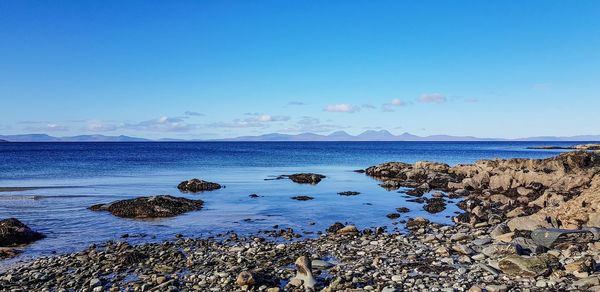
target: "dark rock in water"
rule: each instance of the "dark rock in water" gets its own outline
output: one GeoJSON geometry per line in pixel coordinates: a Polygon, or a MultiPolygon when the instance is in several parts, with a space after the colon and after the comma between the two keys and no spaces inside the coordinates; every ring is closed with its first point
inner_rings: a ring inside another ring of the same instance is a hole
{"type": "Polygon", "coordinates": [[[248,196],[251,198],[256,198],[260,197],[256,194],[252,194],[248,196]]]}
{"type": "Polygon", "coordinates": [[[367,172],[363,169],[357,169],[359,170],[354,170],[354,172],[359,173],[363,173],[367,172]]]}
{"type": "Polygon", "coordinates": [[[430,213],[438,213],[446,209],[446,203],[445,203],[443,198],[433,198],[427,200],[427,204],[424,206],[424,210],[425,210],[430,213]]]}
{"type": "Polygon", "coordinates": [[[172,217],[186,212],[198,210],[202,208],[204,202],[201,200],[193,200],[165,195],[162,196],[142,197],[132,199],[116,201],[109,204],[100,204],[92,206],[88,209],[95,211],[107,211],[118,217],[129,218],[149,218],[172,217]]]}
{"type": "Polygon", "coordinates": [[[399,207],[401,208],[396,208],[396,211],[400,213],[406,213],[410,212],[410,209],[406,207],[399,207]]]}
{"type": "Polygon", "coordinates": [[[190,180],[181,182],[177,187],[180,191],[185,192],[193,192],[210,191],[222,188],[223,187],[219,184],[202,180],[194,178],[190,180]]]}
{"type": "Polygon", "coordinates": [[[45,236],[38,232],[32,230],[26,225],[21,222],[15,218],[10,218],[6,219],[0,220],[0,246],[6,247],[27,244],[44,238],[45,236]]]}
{"type": "Polygon", "coordinates": [[[389,213],[391,214],[387,214],[386,217],[390,219],[396,219],[400,217],[400,214],[396,213],[389,213]]]}
{"type": "Polygon", "coordinates": [[[359,193],[361,192],[349,191],[343,191],[345,192],[340,192],[337,194],[344,196],[353,196],[361,194],[359,193]]]}
{"type": "Polygon", "coordinates": [[[296,196],[291,198],[292,199],[300,201],[305,201],[314,199],[313,197],[307,196],[296,196]]]}
{"type": "Polygon", "coordinates": [[[286,175],[282,175],[275,178],[276,180],[283,179],[289,179],[296,183],[303,184],[317,184],[324,178],[326,178],[326,176],[320,174],[310,173],[297,173],[299,174],[286,175]]]}
{"type": "Polygon", "coordinates": [[[327,232],[331,233],[335,233],[341,229],[345,227],[345,225],[339,222],[336,222],[326,229],[327,232]]]}
{"type": "Polygon", "coordinates": [[[576,230],[554,229],[536,229],[531,232],[531,239],[537,244],[549,248],[553,248],[567,246],[575,244],[586,244],[594,239],[594,235],[591,231],[587,230],[576,230]]]}

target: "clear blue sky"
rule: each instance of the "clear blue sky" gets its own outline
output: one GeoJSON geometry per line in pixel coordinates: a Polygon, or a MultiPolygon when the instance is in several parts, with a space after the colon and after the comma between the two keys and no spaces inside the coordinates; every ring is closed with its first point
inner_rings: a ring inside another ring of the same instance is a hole
{"type": "Polygon", "coordinates": [[[540,135],[600,134],[600,1],[194,1],[49,1],[3,0],[0,4],[0,134],[45,133],[60,136],[82,134],[129,135],[145,137],[212,138],[275,132],[296,133],[305,131],[323,133],[342,130],[355,134],[368,129],[387,129],[394,133],[472,135],[483,137],[518,137],[540,135]]]}

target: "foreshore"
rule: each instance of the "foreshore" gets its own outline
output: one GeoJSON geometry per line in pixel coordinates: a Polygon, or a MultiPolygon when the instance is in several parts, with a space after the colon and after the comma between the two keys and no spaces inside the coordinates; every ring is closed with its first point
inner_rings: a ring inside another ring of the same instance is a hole
{"type": "MultiPolygon", "coordinates": [[[[334,224],[319,237],[311,239],[273,241],[263,234],[243,237],[233,233],[227,234],[225,239],[179,238],[164,242],[131,246],[125,242],[108,242],[77,253],[41,258],[12,267],[0,275],[0,289],[10,291],[54,290],[113,291],[232,291],[241,290],[264,291],[348,291],[363,290],[386,291],[449,291],[600,290],[600,278],[595,264],[600,258],[600,172],[600,155],[592,152],[572,152],[546,159],[483,160],[473,164],[452,166],[436,162],[387,163],[367,168],[364,173],[381,181],[381,186],[387,189],[412,188],[407,194],[439,209],[448,198],[463,200],[458,204],[464,212],[454,217],[455,225],[447,226],[431,223],[426,218],[414,218],[406,221],[407,233],[389,233],[383,228],[359,230],[352,225],[334,224]],[[434,191],[444,192],[432,199],[422,198],[423,194],[434,191]]],[[[297,238],[291,230],[276,230],[272,232],[283,238],[297,238]]]]}

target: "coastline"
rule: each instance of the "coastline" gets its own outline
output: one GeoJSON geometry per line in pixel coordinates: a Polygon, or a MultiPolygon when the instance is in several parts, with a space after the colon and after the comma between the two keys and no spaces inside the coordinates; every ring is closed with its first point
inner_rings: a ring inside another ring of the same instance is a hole
{"type": "MultiPolygon", "coordinates": [[[[76,253],[40,258],[20,264],[0,274],[0,283],[3,287],[40,290],[57,288],[117,291],[121,288],[165,290],[210,290],[303,291],[312,289],[330,291],[353,289],[388,291],[435,289],[446,291],[462,290],[477,291],[506,291],[512,289],[548,289],[559,290],[600,288],[595,262],[600,258],[600,225],[595,211],[600,205],[595,195],[600,188],[600,155],[590,152],[569,152],[551,158],[535,159],[482,160],[472,164],[451,166],[441,163],[422,161],[414,164],[386,163],[366,168],[365,174],[379,180],[385,189],[413,188],[407,194],[428,204],[445,204],[449,199],[461,198],[459,205],[464,212],[454,217],[455,225],[440,225],[423,218],[414,218],[406,221],[407,233],[388,233],[382,228],[358,230],[353,225],[333,224],[325,234],[313,239],[302,239],[284,243],[270,240],[260,234],[244,237],[229,232],[224,240],[181,238],[160,243],[151,243],[131,246],[124,242],[108,242],[76,253]],[[294,266],[302,255],[314,259],[311,269],[315,280],[301,282],[295,272],[307,271],[306,266],[294,266]],[[440,190],[448,193],[432,198],[422,198],[425,191],[440,190]]],[[[296,238],[293,230],[278,230],[274,227],[273,234],[285,238],[296,238]]]]}

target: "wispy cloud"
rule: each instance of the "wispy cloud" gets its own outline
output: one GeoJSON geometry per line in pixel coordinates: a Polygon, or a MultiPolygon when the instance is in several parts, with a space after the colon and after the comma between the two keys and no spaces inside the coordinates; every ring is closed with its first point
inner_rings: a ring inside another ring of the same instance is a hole
{"type": "Polygon", "coordinates": [[[307,116],[303,116],[291,127],[279,130],[282,132],[298,132],[302,133],[307,132],[315,133],[330,132],[348,127],[345,127],[328,123],[322,123],[320,119],[318,118],[307,116]]]}
{"type": "Polygon", "coordinates": [[[342,103],[344,104],[335,104],[327,105],[324,109],[324,111],[331,112],[335,112],[352,113],[356,112],[360,110],[361,109],[350,104],[342,103]]]}
{"type": "Polygon", "coordinates": [[[438,93],[434,93],[432,94],[424,94],[420,96],[417,100],[418,102],[423,103],[434,103],[438,104],[445,103],[447,100],[446,96],[443,95],[438,93]]]}
{"type": "Polygon", "coordinates": [[[287,104],[290,106],[301,106],[306,105],[306,103],[298,101],[291,101],[287,104]]]}
{"type": "Polygon", "coordinates": [[[209,124],[207,125],[211,127],[230,128],[265,128],[269,126],[268,124],[274,122],[282,122],[290,120],[290,116],[284,116],[264,114],[254,113],[246,113],[245,115],[252,116],[244,119],[236,119],[231,122],[218,122],[209,124]]]}
{"type": "Polygon", "coordinates": [[[362,103],[361,108],[370,109],[374,109],[377,107],[371,104],[363,104],[362,103]]]}
{"type": "Polygon", "coordinates": [[[466,101],[464,102],[469,103],[478,103],[479,101],[478,99],[474,98],[469,98],[464,100],[466,101]]]}
{"type": "Polygon", "coordinates": [[[387,112],[394,112],[396,107],[400,107],[407,106],[408,104],[400,99],[396,98],[394,99],[393,99],[388,103],[383,104],[382,107],[382,111],[387,112]]]}
{"type": "Polygon", "coordinates": [[[53,123],[45,123],[47,124],[33,125],[25,128],[25,130],[30,131],[53,132],[57,132],[68,131],[69,127],[65,125],[61,124],[53,123]]]}
{"type": "Polygon", "coordinates": [[[206,116],[202,113],[193,111],[186,111],[184,114],[187,116],[206,116]]]}
{"type": "Polygon", "coordinates": [[[92,120],[90,121],[89,121],[84,129],[93,132],[107,132],[114,131],[124,126],[124,124],[119,124],[107,122],[96,120],[92,120]]]}
{"type": "Polygon", "coordinates": [[[191,130],[195,128],[195,125],[186,123],[182,118],[172,118],[165,116],[156,119],[148,120],[133,124],[124,124],[123,128],[142,131],[161,132],[186,132],[191,130]]]}

